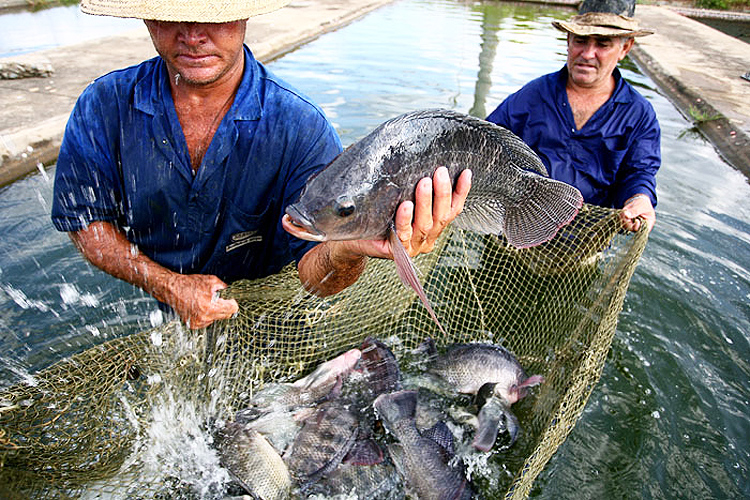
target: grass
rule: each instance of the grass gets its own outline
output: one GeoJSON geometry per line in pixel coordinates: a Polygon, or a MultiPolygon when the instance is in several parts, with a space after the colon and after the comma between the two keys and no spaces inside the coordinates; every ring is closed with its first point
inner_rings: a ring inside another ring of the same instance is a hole
{"type": "Polygon", "coordinates": [[[688,113],[694,124],[698,125],[704,123],[717,120],[724,117],[719,113],[714,112],[705,110],[702,110],[698,107],[691,105],[688,111],[688,113]]]}
{"type": "Polygon", "coordinates": [[[693,3],[696,8],[736,11],[746,11],[750,10],[750,0],[695,0],[693,3]]]}

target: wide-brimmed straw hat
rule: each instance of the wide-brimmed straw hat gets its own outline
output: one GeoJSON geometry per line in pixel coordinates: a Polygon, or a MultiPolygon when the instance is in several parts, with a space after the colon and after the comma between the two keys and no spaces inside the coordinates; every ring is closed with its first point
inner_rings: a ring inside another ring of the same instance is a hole
{"type": "Polygon", "coordinates": [[[634,18],[608,12],[588,12],[575,16],[567,21],[553,21],[552,23],[555,28],[565,32],[580,36],[632,37],[649,35],[654,33],[652,29],[641,28],[638,21],[634,18]]]}
{"type": "Polygon", "coordinates": [[[239,20],[274,11],[288,4],[290,0],[81,0],[81,11],[89,14],[163,21],[184,22],[221,23],[239,20]]]}

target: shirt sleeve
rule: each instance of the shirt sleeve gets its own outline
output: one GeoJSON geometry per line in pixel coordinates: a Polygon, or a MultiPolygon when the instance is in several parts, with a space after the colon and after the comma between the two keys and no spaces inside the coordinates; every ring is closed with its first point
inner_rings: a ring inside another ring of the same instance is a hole
{"type": "Polygon", "coordinates": [[[509,112],[509,103],[513,95],[509,96],[494,109],[486,119],[488,121],[494,123],[510,130],[512,130],[509,112]]]}
{"type": "MultiPolygon", "coordinates": [[[[295,147],[298,157],[295,168],[291,169],[285,186],[283,198],[283,207],[289,206],[297,201],[304,186],[310,176],[325,168],[342,150],[341,140],[333,127],[320,110],[311,113],[300,127],[296,130],[295,147]]],[[[289,238],[289,247],[297,263],[311,249],[319,243],[299,239],[286,233],[279,218],[278,229],[289,238]]]]}
{"type": "Polygon", "coordinates": [[[98,220],[111,221],[118,219],[120,214],[115,177],[116,169],[107,132],[102,119],[101,101],[94,96],[91,86],[78,100],[67,123],[56,167],[51,217],[54,225],[59,231],[77,231],[98,220]]]}
{"type": "Polygon", "coordinates": [[[632,135],[629,139],[632,149],[623,162],[618,172],[618,179],[613,198],[614,206],[619,208],[623,207],[626,201],[636,194],[641,193],[648,195],[655,208],[657,204],[656,187],[656,174],[661,165],[660,128],[656,115],[650,104],[646,102],[644,106],[644,110],[636,125],[632,135]]]}

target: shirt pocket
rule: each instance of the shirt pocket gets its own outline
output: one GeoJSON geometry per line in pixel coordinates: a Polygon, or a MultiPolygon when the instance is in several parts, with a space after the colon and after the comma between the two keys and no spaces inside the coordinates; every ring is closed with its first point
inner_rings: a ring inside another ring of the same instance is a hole
{"type": "Polygon", "coordinates": [[[206,267],[206,273],[216,275],[225,280],[231,281],[242,278],[256,278],[261,272],[261,268],[270,248],[274,225],[273,216],[275,202],[272,200],[257,213],[249,213],[231,202],[227,202],[222,225],[213,254],[206,267]]]}

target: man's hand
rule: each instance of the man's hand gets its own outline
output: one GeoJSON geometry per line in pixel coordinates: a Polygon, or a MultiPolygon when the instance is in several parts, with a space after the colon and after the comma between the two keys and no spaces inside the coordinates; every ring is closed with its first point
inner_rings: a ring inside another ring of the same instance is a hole
{"type": "Polygon", "coordinates": [[[219,297],[219,291],[226,288],[226,284],[216,276],[195,274],[191,275],[174,274],[169,281],[167,302],[175,311],[190,329],[197,329],[206,327],[217,320],[229,318],[238,311],[238,303],[233,299],[224,299],[219,297]]]}
{"type": "MultiPolygon", "coordinates": [[[[446,167],[439,167],[431,178],[424,178],[417,184],[414,202],[408,201],[401,203],[397,209],[395,220],[396,232],[411,257],[432,251],[436,240],[448,224],[460,214],[471,186],[471,170],[465,170],[460,175],[453,191],[449,173],[446,167]]],[[[337,293],[355,282],[364,269],[367,257],[385,258],[392,259],[393,255],[388,239],[378,240],[330,241],[315,247],[305,255],[298,265],[301,281],[307,289],[321,296],[325,296],[337,293]]]]}
{"type": "Polygon", "coordinates": [[[621,221],[625,229],[634,232],[639,231],[641,224],[641,217],[645,222],[650,233],[655,223],[655,211],[651,203],[650,196],[643,194],[637,194],[627,200],[620,215],[621,221]]]}
{"type": "MultiPolygon", "coordinates": [[[[447,225],[460,214],[471,186],[471,171],[467,169],[462,172],[457,181],[455,191],[452,190],[451,180],[447,168],[439,167],[435,172],[432,179],[424,178],[418,182],[415,193],[415,202],[405,201],[397,208],[395,220],[396,231],[406,250],[411,257],[431,252],[437,239],[447,225]]],[[[355,246],[358,253],[372,257],[393,259],[393,255],[388,240],[362,240],[354,242],[346,242],[355,246]]]]}
{"type": "Polygon", "coordinates": [[[162,266],[141,253],[137,247],[129,242],[124,233],[110,222],[97,221],[92,223],[86,228],[70,234],[71,240],[88,261],[109,274],[139,287],[157,299],[171,306],[185,323],[192,329],[203,328],[216,320],[229,318],[238,311],[237,301],[218,298],[218,291],[226,287],[225,283],[215,276],[209,275],[181,275],[162,266]]]}

